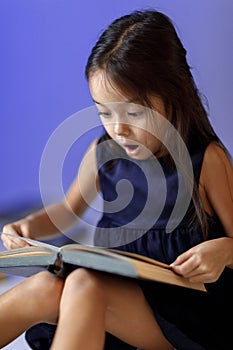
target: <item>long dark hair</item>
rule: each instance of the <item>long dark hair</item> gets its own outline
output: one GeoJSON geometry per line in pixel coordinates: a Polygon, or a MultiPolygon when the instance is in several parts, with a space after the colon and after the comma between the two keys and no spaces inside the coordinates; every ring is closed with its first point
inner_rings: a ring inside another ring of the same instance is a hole
{"type": "MultiPolygon", "coordinates": [[[[166,15],[154,10],[147,10],[143,11],[136,11],[115,20],[103,33],[93,48],[88,60],[85,73],[88,81],[95,72],[102,70],[109,82],[131,100],[138,101],[143,105],[153,108],[150,98],[152,96],[159,96],[163,101],[167,112],[171,111],[171,122],[179,133],[187,146],[194,140],[196,144],[208,144],[214,141],[223,147],[221,142],[211,126],[203,103],[186,59],[186,51],[181,42],[171,21],[166,15]]],[[[207,234],[207,218],[200,199],[198,188],[198,184],[195,184],[192,196],[196,211],[196,215],[205,235],[207,234]]]]}

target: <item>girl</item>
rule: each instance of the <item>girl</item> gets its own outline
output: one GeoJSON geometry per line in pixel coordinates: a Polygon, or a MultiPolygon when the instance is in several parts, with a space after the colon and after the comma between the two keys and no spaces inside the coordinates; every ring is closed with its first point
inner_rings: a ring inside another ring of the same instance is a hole
{"type": "MultiPolygon", "coordinates": [[[[70,225],[71,211],[78,216],[82,214],[98,189],[102,193],[104,201],[103,215],[97,226],[95,243],[142,254],[170,264],[175,272],[193,281],[205,282],[208,293],[204,293],[169,285],[142,281],[133,281],[83,269],[74,270],[64,282],[46,273],[31,277],[1,297],[0,325],[3,330],[2,345],[12,339],[7,328],[14,321],[12,328],[18,334],[36,323],[43,322],[58,323],[51,349],[103,349],[105,332],[109,332],[132,346],[147,350],[166,350],[175,349],[196,350],[233,349],[231,326],[228,322],[233,312],[232,294],[233,290],[233,169],[226,150],[211,126],[186,61],[186,52],[170,20],[164,15],[156,11],[138,11],[115,20],[101,36],[92,51],[86,67],[86,72],[91,94],[97,106],[106,134],[92,145],[76,179],[62,202],[4,227],[4,232],[14,233],[20,236],[34,237],[36,232],[41,236],[56,232],[58,225],[70,225]],[[123,180],[128,180],[135,189],[130,197],[130,185],[123,180]],[[14,316],[8,315],[13,308],[14,316]],[[193,172],[188,168],[191,162],[193,172]],[[190,154],[187,160],[186,149],[190,154]]],[[[25,243],[3,235],[4,245],[8,248],[18,247],[25,243]]]]}

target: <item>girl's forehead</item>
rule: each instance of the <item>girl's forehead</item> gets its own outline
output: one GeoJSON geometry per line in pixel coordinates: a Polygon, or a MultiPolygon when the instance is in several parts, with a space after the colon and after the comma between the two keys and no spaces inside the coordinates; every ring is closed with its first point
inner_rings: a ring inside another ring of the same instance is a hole
{"type": "Polygon", "coordinates": [[[99,70],[92,74],[89,79],[89,86],[92,97],[94,102],[100,105],[109,105],[111,104],[117,106],[118,103],[124,104],[125,106],[134,105],[140,106],[146,109],[150,108],[154,109],[158,112],[165,116],[165,108],[164,104],[162,100],[159,96],[150,96],[152,106],[149,107],[144,105],[134,97],[130,97],[123,94],[113,81],[109,79],[105,71],[99,70]]]}
{"type": "Polygon", "coordinates": [[[129,98],[124,95],[117,87],[106,75],[103,71],[98,71],[91,75],[89,79],[89,85],[90,91],[94,101],[95,101],[101,104],[104,104],[112,102],[129,102],[129,98]]]}

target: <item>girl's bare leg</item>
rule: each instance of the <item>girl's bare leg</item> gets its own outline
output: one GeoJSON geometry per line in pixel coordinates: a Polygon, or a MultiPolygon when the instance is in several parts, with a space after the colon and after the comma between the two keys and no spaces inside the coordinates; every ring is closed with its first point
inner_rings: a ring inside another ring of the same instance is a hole
{"type": "Polygon", "coordinates": [[[170,343],[165,339],[141,290],[135,282],[126,279],[115,277],[85,269],[79,269],[72,272],[66,280],[60,304],[60,313],[57,330],[51,350],[62,350],[66,349],[73,350],[81,349],[96,350],[103,350],[104,342],[105,331],[109,332],[128,343],[145,350],[169,350],[173,349],[170,343]]]}
{"type": "Polygon", "coordinates": [[[0,296],[0,347],[3,347],[17,337],[34,324],[42,322],[56,322],[58,316],[59,304],[63,286],[63,281],[47,272],[42,272],[38,274],[28,278],[23,281],[10,290],[0,296]]]}

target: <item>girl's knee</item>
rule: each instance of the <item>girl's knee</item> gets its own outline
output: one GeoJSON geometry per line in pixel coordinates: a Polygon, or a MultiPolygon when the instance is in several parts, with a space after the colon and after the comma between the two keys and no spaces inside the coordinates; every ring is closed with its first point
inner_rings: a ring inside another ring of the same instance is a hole
{"type": "Polygon", "coordinates": [[[64,282],[59,278],[54,275],[53,275],[47,271],[44,271],[34,275],[28,279],[28,285],[31,290],[32,293],[37,294],[37,293],[41,296],[49,296],[49,294],[55,296],[56,294],[61,295],[64,282]]]}
{"type": "Polygon", "coordinates": [[[104,285],[101,273],[88,269],[84,268],[79,268],[70,273],[66,279],[65,284],[65,290],[68,292],[75,292],[75,293],[84,291],[87,296],[88,292],[89,294],[93,294],[97,297],[103,297],[104,295],[104,285]]]}
{"type": "Polygon", "coordinates": [[[40,314],[44,321],[52,320],[56,320],[57,314],[58,314],[59,306],[63,288],[63,281],[59,278],[52,274],[47,271],[43,271],[27,279],[27,288],[25,292],[28,296],[28,305],[30,304],[32,309],[36,309],[39,316],[40,314]]]}
{"type": "Polygon", "coordinates": [[[59,307],[61,297],[63,288],[63,281],[50,273],[45,271],[32,276],[28,278],[16,287],[16,291],[18,291],[18,294],[23,296],[26,301],[27,308],[30,312],[33,322],[36,321],[36,323],[43,322],[55,322],[57,318],[59,307]]]}

